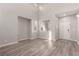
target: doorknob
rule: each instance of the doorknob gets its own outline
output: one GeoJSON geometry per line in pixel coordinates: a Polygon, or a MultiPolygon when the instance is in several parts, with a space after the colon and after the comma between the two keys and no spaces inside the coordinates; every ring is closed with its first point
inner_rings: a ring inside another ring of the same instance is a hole
{"type": "Polygon", "coordinates": [[[69,32],[69,28],[67,31],[69,32]]]}

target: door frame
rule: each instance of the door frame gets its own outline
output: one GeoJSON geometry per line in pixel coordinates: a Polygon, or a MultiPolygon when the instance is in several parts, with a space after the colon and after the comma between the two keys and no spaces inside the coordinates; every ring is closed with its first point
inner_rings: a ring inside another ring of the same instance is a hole
{"type": "Polygon", "coordinates": [[[32,30],[32,20],[28,18],[21,16],[17,16],[17,23],[18,21],[17,28],[17,40],[18,42],[23,40],[27,39],[31,39],[32,34],[31,36],[32,30]],[[21,40],[19,38],[19,18],[25,19],[30,21],[30,27],[31,25],[30,30],[30,38],[24,38],[21,40]]]}
{"type": "MultiPolygon", "coordinates": [[[[58,28],[55,28],[57,32],[56,35],[57,36],[56,40],[60,39],[59,38],[60,33],[59,28],[59,26],[60,18],[67,17],[68,15],[68,17],[73,15],[77,15],[78,13],[78,11],[76,10],[72,11],[70,11],[62,13],[57,14],[55,15],[57,19],[57,26],[58,28]]],[[[76,39],[75,41],[77,41],[76,39]]],[[[73,40],[72,39],[72,41],[73,41],[73,40]]]]}
{"type": "Polygon", "coordinates": [[[58,24],[59,28],[58,27],[59,31],[59,39],[66,39],[71,40],[71,34],[70,36],[71,32],[71,25],[69,24],[73,24],[71,22],[72,19],[69,19],[73,16],[68,17],[70,16],[66,17],[64,17],[59,19],[59,26],[58,24]],[[70,31],[68,31],[69,28],[70,31]],[[64,23],[63,21],[64,19],[64,23]],[[66,20],[68,21],[65,21],[66,20]],[[68,26],[68,27],[67,28],[67,26],[68,26]],[[66,27],[66,28],[65,29],[65,27],[66,27]],[[63,32],[62,33],[62,31],[63,31],[63,32]],[[63,36],[62,37],[62,35],[63,35],[63,36]]]}

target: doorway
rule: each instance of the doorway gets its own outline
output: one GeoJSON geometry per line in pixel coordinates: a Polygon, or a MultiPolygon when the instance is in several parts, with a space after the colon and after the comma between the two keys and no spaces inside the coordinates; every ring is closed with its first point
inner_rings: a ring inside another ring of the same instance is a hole
{"type": "Polygon", "coordinates": [[[70,16],[66,16],[58,18],[58,39],[65,39],[75,41],[77,40],[77,17],[74,15],[68,15],[70,16]]]}
{"type": "Polygon", "coordinates": [[[31,35],[31,19],[26,18],[19,16],[18,17],[18,41],[29,39],[30,39],[31,35]]]}

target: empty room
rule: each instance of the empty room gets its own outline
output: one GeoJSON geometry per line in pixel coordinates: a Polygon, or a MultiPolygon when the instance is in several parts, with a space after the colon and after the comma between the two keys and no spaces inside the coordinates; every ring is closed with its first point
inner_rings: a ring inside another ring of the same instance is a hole
{"type": "Polygon", "coordinates": [[[0,56],[79,56],[79,3],[0,3],[0,56]]]}

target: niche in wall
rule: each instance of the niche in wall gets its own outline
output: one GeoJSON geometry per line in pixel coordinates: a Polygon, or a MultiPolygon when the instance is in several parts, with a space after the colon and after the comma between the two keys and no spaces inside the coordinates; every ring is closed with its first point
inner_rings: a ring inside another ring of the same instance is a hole
{"type": "Polygon", "coordinates": [[[37,20],[35,20],[34,23],[34,32],[37,32],[38,28],[37,30],[38,23],[37,25],[37,20]]]}
{"type": "Polygon", "coordinates": [[[18,41],[29,39],[31,38],[31,19],[26,18],[21,16],[18,16],[18,41]]]}
{"type": "Polygon", "coordinates": [[[41,22],[41,26],[40,30],[43,31],[49,31],[49,20],[46,20],[41,22]]]}

